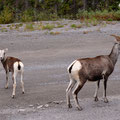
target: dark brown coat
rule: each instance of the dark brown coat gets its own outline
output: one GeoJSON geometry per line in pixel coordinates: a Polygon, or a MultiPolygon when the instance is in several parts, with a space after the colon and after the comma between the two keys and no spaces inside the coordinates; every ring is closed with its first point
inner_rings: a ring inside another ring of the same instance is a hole
{"type": "Polygon", "coordinates": [[[81,64],[82,65],[82,69],[80,69],[79,74],[80,77],[90,81],[95,81],[99,80],[103,78],[103,74],[106,76],[108,76],[113,72],[114,68],[114,66],[110,58],[108,57],[110,56],[101,55],[103,56],[98,56],[94,58],[90,58],[78,59],[78,60],[81,64]]]}
{"type": "Polygon", "coordinates": [[[13,65],[15,62],[20,62],[21,60],[17,58],[13,57],[8,57],[4,60],[5,59],[1,60],[1,61],[6,72],[14,72],[13,65]]]}

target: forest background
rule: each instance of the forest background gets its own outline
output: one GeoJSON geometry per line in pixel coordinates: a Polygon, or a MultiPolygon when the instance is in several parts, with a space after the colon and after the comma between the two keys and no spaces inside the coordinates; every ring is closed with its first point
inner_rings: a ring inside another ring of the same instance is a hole
{"type": "Polygon", "coordinates": [[[81,19],[79,20],[92,19],[108,21],[119,21],[120,19],[120,1],[118,0],[0,0],[0,24],[5,24],[19,22],[27,22],[40,21],[55,20],[64,19],[62,18],[69,19],[81,19]]]}

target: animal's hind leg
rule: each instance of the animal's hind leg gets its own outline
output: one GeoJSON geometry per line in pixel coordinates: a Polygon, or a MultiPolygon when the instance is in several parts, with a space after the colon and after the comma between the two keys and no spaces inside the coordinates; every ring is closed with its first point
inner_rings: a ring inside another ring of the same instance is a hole
{"type": "Polygon", "coordinates": [[[100,80],[98,80],[96,86],[96,88],[94,96],[94,101],[98,102],[96,101],[98,101],[98,95],[97,97],[98,93],[98,92],[100,84],[100,80]]]}
{"type": "Polygon", "coordinates": [[[72,108],[72,106],[70,102],[70,93],[76,82],[71,78],[70,77],[70,82],[66,90],[66,96],[68,108],[72,108]]]}
{"type": "Polygon", "coordinates": [[[17,73],[15,72],[13,73],[12,74],[13,86],[13,90],[12,97],[13,99],[15,95],[16,85],[16,79],[17,73]]]}
{"type": "Polygon", "coordinates": [[[23,72],[21,72],[21,83],[22,91],[23,95],[25,92],[24,87],[23,76],[23,72]]]}
{"type": "Polygon", "coordinates": [[[82,106],[81,108],[78,101],[78,96],[77,98],[78,93],[81,89],[85,83],[86,82],[77,81],[77,83],[76,87],[73,92],[73,97],[75,101],[76,107],[79,109],[77,110],[82,110],[82,106]]]}

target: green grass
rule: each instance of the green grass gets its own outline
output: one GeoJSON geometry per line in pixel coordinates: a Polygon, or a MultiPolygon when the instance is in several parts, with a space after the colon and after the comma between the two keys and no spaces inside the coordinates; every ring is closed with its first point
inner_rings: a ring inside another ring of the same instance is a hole
{"type": "Polygon", "coordinates": [[[5,28],[3,28],[2,27],[1,32],[7,32],[9,31],[5,28]]]}
{"type": "Polygon", "coordinates": [[[33,24],[26,24],[25,29],[23,30],[27,31],[26,30],[30,31],[34,31],[34,29],[33,24]]]}
{"type": "Polygon", "coordinates": [[[56,35],[60,34],[60,32],[50,32],[51,35],[56,35]]]}
{"type": "Polygon", "coordinates": [[[63,25],[57,25],[56,29],[57,28],[61,28],[65,26],[63,25]]]}
{"type": "Polygon", "coordinates": [[[44,25],[42,28],[42,30],[51,30],[56,27],[54,26],[56,25],[50,24],[46,24],[48,25],[44,25]]]}
{"type": "Polygon", "coordinates": [[[72,28],[76,29],[77,28],[82,28],[83,25],[81,24],[72,24],[71,27],[72,28]]]}
{"type": "Polygon", "coordinates": [[[72,28],[76,28],[76,24],[72,24],[71,27],[72,28]]]}

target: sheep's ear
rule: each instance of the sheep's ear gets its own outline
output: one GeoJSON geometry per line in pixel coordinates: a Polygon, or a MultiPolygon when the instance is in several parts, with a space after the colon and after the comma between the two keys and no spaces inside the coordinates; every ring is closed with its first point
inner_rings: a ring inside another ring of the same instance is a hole
{"type": "Polygon", "coordinates": [[[8,50],[8,48],[4,49],[5,52],[9,51],[8,50]]]}
{"type": "Polygon", "coordinates": [[[115,42],[119,43],[120,41],[120,36],[112,35],[110,35],[116,38],[115,41],[115,42]]]}

